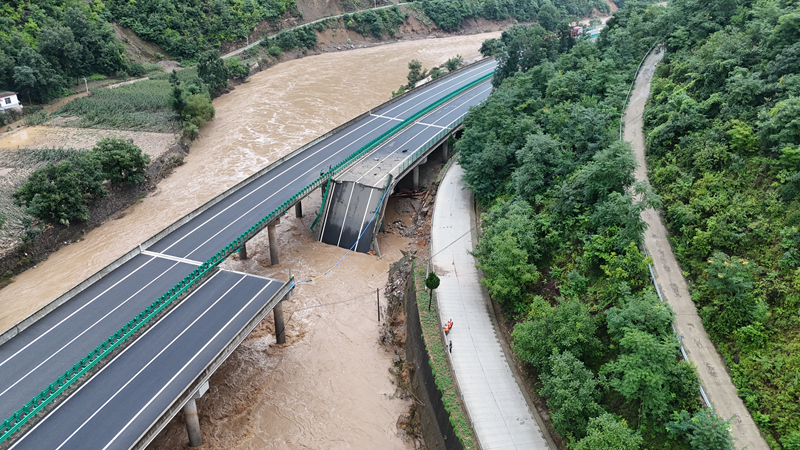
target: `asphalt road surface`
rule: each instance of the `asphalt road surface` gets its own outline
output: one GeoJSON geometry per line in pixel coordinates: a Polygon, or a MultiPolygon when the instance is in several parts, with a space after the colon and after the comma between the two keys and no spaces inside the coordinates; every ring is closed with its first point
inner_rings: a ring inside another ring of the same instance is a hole
{"type": "MultiPolygon", "coordinates": [[[[307,148],[224,199],[149,247],[147,252],[122,265],[1,346],[0,351],[0,418],[8,417],[123,325],[187,275],[201,262],[206,260],[319,176],[319,172],[337,163],[400,121],[409,117],[437,99],[491,72],[495,63],[491,61],[473,67],[419,90],[398,101],[377,110],[333,135],[307,148]]],[[[194,308],[189,301],[180,311],[189,323],[203,313],[202,308],[194,308]]],[[[115,430],[112,425],[93,429],[94,433],[107,435],[115,430]]],[[[64,423],[61,427],[74,432],[74,424],[64,423]]],[[[220,329],[225,323],[220,319],[211,329],[220,329]]],[[[150,351],[156,353],[162,348],[157,345],[150,351]]],[[[207,283],[202,288],[215,288],[207,283]]],[[[91,409],[77,408],[83,412],[91,409]]]]}

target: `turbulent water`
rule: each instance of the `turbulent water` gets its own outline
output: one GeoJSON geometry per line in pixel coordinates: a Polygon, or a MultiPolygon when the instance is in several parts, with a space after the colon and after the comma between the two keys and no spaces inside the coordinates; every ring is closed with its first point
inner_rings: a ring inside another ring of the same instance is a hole
{"type": "MultiPolygon", "coordinates": [[[[389,262],[395,260],[407,242],[388,234],[380,242],[384,258],[352,253],[329,276],[297,287],[295,296],[286,303],[287,345],[277,346],[271,333],[271,319],[265,320],[211,380],[211,389],[198,403],[206,448],[407,448],[410,444],[397,437],[396,420],[408,404],[393,397],[395,390],[388,371],[392,357],[377,345],[376,290],[384,285],[389,262]]],[[[425,68],[438,65],[457,54],[467,57],[477,54],[482,41],[498,34],[488,34],[420,40],[335,53],[328,53],[285,62],[252,76],[248,82],[214,101],[217,117],[201,129],[201,137],[194,143],[184,165],[159,184],[156,191],[131,208],[121,218],[107,222],[86,235],[83,241],[65,247],[0,291],[0,329],[5,330],[169,224],[247,176],[334,127],[389,99],[392,91],[406,82],[408,60],[419,59],[425,68]]],[[[318,193],[304,203],[305,219],[287,218],[278,228],[282,264],[270,267],[266,236],[257,236],[248,247],[251,260],[226,262],[225,267],[283,279],[291,273],[298,279],[309,278],[333,266],[345,250],[314,242],[308,228],[319,205],[318,193]]],[[[176,418],[153,443],[154,448],[181,448],[189,445],[181,423],[176,418]]]]}

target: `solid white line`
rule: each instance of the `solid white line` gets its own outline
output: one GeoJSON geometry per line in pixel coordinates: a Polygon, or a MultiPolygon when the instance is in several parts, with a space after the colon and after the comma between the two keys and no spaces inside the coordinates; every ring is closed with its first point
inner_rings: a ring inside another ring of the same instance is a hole
{"type": "Polygon", "coordinates": [[[347,220],[347,216],[354,191],[355,187],[355,183],[353,183],[351,189],[348,199],[347,205],[345,209],[345,213],[343,217],[339,235],[337,241],[336,245],[338,246],[340,245],[343,232],[347,220]]]}
{"type": "Polygon", "coordinates": [[[422,122],[417,122],[417,124],[424,125],[428,127],[434,127],[444,129],[448,128],[445,126],[430,124],[422,122]]]}
{"type": "Polygon", "coordinates": [[[106,445],[103,450],[108,449],[113,443],[138,417],[187,367],[223,332],[248,306],[264,291],[269,284],[263,287],[256,295],[252,297],[250,301],[219,330],[187,363],[156,393],[126,424],[106,445]]]}
{"type": "Polygon", "coordinates": [[[166,270],[138,290],[103,316],[97,320],[91,325],[69,341],[49,356],[7,388],[4,391],[0,392],[0,397],[6,393],[51,359],[78,339],[106,318],[124,305],[134,297],[153,283],[171,269],[179,264],[175,263],[166,270]]]}
{"type": "Polygon", "coordinates": [[[363,218],[359,228],[356,242],[353,248],[357,249],[358,244],[360,241],[361,236],[365,227],[366,218],[368,214],[369,209],[369,205],[375,189],[370,189],[370,194],[366,206],[363,218]]]}
{"type": "MultiPolygon", "coordinates": [[[[63,402],[59,403],[53,411],[45,416],[40,420],[27,432],[18,439],[9,449],[10,450],[16,447],[21,442],[30,435],[43,423],[47,420],[64,405],[74,398],[74,395],[81,391],[85,387],[115,361],[127,352],[134,345],[129,345],[122,350],[114,359],[104,366],[88,380],[80,385],[76,391],[69,396],[66,397],[63,402]]],[[[167,318],[174,312],[178,310],[180,306],[186,303],[186,301],[184,301],[175,308],[171,309],[164,317],[162,320],[167,318]]],[[[140,337],[140,339],[150,333],[155,327],[149,327],[140,337]]],[[[187,296],[186,300],[188,300],[201,290],[195,290],[187,296]]],[[[217,272],[207,281],[210,281],[222,272],[217,272]]]]}
{"type": "MultiPolygon", "coordinates": [[[[326,227],[327,219],[328,218],[323,215],[325,214],[325,210],[323,209],[322,214],[323,212],[322,223],[322,229],[320,235],[320,241],[322,236],[324,236],[324,232],[326,227]]],[[[332,197],[336,187],[336,183],[331,183],[329,187],[330,189],[327,196],[326,201],[327,201],[332,197]]]]}
{"type": "Polygon", "coordinates": [[[75,311],[67,316],[20,349],[0,363],[0,367],[12,359],[32,345],[66,321],[85,308],[112,289],[121,283],[148,264],[154,260],[154,258],[152,258],[126,276],[115,283],[102,292],[97,295],[85,304],[75,311]]]}
{"type": "Polygon", "coordinates": [[[204,263],[197,261],[170,255],[166,255],[166,254],[149,251],[144,249],[141,253],[146,255],[178,262],[199,266],[204,263]]]}
{"type": "Polygon", "coordinates": [[[403,121],[403,119],[385,116],[384,115],[372,114],[370,115],[372,116],[387,119],[393,121],[403,121]]]}

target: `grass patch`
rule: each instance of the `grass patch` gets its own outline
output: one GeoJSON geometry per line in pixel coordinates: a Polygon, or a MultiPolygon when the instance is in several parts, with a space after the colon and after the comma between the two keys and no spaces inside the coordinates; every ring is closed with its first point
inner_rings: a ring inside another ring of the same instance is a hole
{"type": "Polygon", "coordinates": [[[66,125],[88,128],[96,128],[166,132],[174,132],[180,129],[181,124],[171,107],[172,89],[167,79],[151,79],[117,87],[112,89],[100,89],[93,91],[91,96],[76,99],[61,107],[53,116],[78,117],[66,125]]]}
{"type": "Polygon", "coordinates": [[[428,353],[436,385],[441,393],[444,405],[450,416],[450,421],[464,449],[476,449],[475,437],[462,407],[447,357],[445,348],[440,335],[441,329],[436,309],[435,307],[429,311],[428,306],[430,295],[425,287],[425,269],[417,265],[416,258],[414,264],[414,280],[416,289],[416,298],[426,349],[428,353]]]}

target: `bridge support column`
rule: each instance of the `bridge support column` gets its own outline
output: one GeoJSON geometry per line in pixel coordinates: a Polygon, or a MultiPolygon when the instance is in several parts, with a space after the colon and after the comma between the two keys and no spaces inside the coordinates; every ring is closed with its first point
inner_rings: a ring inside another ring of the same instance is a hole
{"type": "Polygon", "coordinates": [[[283,301],[279,301],[273,309],[274,322],[275,326],[276,342],[279,344],[285,344],[286,341],[285,336],[285,327],[282,306],[283,301]]]}
{"type": "Polygon", "coordinates": [[[442,144],[442,162],[446,162],[449,158],[449,140],[445,140],[442,144]]]}
{"type": "Polygon", "coordinates": [[[268,235],[270,256],[271,264],[275,265],[279,264],[279,260],[277,240],[275,226],[280,223],[280,219],[277,219],[269,224],[268,225],[268,235]]]}
{"type": "Polygon", "coordinates": [[[189,441],[191,447],[198,447],[202,445],[202,436],[199,421],[198,412],[194,396],[184,405],[183,410],[189,441]]]}
{"type": "Polygon", "coordinates": [[[298,218],[303,218],[302,207],[301,201],[298,201],[295,205],[295,216],[298,218]]]}
{"type": "Polygon", "coordinates": [[[414,191],[419,189],[419,167],[417,164],[412,170],[412,183],[414,191]]]}
{"type": "Polygon", "coordinates": [[[241,249],[239,250],[238,255],[239,260],[244,260],[248,259],[246,244],[247,243],[243,244],[241,249]]]}

